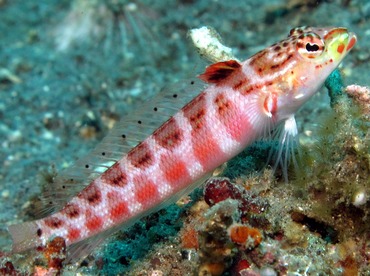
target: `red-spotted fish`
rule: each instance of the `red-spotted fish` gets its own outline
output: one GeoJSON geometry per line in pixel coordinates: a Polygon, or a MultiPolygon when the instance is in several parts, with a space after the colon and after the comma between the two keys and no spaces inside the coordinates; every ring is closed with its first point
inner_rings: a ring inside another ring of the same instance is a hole
{"type": "Polygon", "coordinates": [[[287,38],[259,52],[243,62],[232,60],[218,62],[209,66],[199,78],[208,85],[194,96],[190,94],[184,95],[179,89],[165,95],[165,100],[156,102],[140,119],[135,118],[129,122],[118,124],[113,131],[91,155],[79,162],[59,179],[61,186],[50,193],[61,209],[42,219],[10,226],[9,230],[13,239],[13,253],[32,248],[42,248],[53,238],[62,237],[68,246],[78,243],[82,244],[89,238],[135,222],[139,218],[164,206],[194,188],[197,182],[216,168],[239,153],[254,141],[273,129],[280,123],[285,122],[283,140],[297,133],[294,115],[299,108],[318,90],[329,75],[339,64],[356,43],[356,36],[344,28],[320,28],[302,27],[293,29],[287,38]],[[65,189],[76,190],[75,182],[82,182],[82,189],[65,201],[59,199],[65,189]],[[152,130],[147,137],[141,137],[140,132],[144,129],[152,130]],[[109,166],[104,172],[97,172],[100,167],[109,166]],[[183,108],[176,108],[176,102],[184,103],[183,108]]]}

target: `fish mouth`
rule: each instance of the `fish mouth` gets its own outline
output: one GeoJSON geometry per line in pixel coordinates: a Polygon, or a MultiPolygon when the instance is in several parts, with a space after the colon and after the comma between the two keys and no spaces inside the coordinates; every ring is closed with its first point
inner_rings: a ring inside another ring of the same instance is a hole
{"type": "Polygon", "coordinates": [[[350,32],[345,28],[339,27],[340,28],[335,28],[329,31],[324,37],[325,43],[329,52],[333,55],[335,59],[341,59],[346,54],[353,48],[357,41],[357,37],[354,33],[350,32]]]}
{"type": "Polygon", "coordinates": [[[349,44],[348,42],[346,50],[347,52],[351,50],[356,43],[357,41],[357,37],[353,32],[349,32],[349,44]]]}

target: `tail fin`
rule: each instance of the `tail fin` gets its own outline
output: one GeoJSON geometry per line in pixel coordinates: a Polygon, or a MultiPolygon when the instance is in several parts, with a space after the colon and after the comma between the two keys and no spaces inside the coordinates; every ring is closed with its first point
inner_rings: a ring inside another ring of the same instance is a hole
{"type": "Polygon", "coordinates": [[[13,247],[12,251],[15,253],[21,252],[26,250],[29,249],[42,245],[42,243],[41,239],[37,236],[38,227],[36,223],[37,222],[32,221],[31,222],[27,222],[19,224],[14,225],[10,225],[8,228],[10,234],[11,234],[13,241],[13,247]]]}

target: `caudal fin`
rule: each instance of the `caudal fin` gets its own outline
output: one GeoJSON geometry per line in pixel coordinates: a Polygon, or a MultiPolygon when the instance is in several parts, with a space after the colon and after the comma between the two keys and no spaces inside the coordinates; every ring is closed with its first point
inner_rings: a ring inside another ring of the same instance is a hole
{"type": "Polygon", "coordinates": [[[42,245],[42,240],[38,237],[37,233],[38,227],[36,223],[32,221],[14,225],[9,225],[8,230],[12,237],[13,242],[13,246],[12,251],[15,253],[21,252],[42,245]]]}

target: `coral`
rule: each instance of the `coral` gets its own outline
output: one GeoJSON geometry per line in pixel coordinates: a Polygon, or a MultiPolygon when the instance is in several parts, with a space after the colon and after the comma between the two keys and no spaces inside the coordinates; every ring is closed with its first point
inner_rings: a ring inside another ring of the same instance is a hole
{"type": "Polygon", "coordinates": [[[370,121],[370,89],[367,87],[356,85],[350,85],[345,88],[346,93],[353,99],[360,108],[364,117],[364,120],[370,121]]]}
{"type": "Polygon", "coordinates": [[[262,235],[258,229],[249,227],[250,226],[238,224],[233,224],[235,225],[230,226],[229,231],[230,238],[234,243],[245,246],[247,248],[252,248],[259,245],[260,244],[262,239],[262,235]]]}
{"type": "Polygon", "coordinates": [[[0,274],[3,275],[9,275],[14,276],[23,275],[19,271],[15,269],[14,265],[9,261],[6,262],[0,266],[0,274]]]}
{"type": "Polygon", "coordinates": [[[206,202],[209,206],[212,206],[216,204],[229,198],[232,199],[240,199],[241,197],[241,191],[226,178],[211,178],[206,182],[204,190],[204,198],[206,202]]]}
{"type": "Polygon", "coordinates": [[[181,237],[182,247],[186,249],[199,249],[198,233],[197,232],[194,227],[191,227],[190,225],[185,228],[184,226],[182,233],[180,235],[181,237]]]}
{"type": "Polygon", "coordinates": [[[105,245],[101,253],[98,254],[98,259],[101,259],[101,273],[118,273],[127,272],[133,262],[145,256],[153,245],[171,239],[179,230],[181,226],[180,216],[183,210],[174,204],[159,212],[144,218],[129,229],[124,233],[122,233],[114,240],[105,245]]]}
{"type": "Polygon", "coordinates": [[[239,259],[233,269],[233,273],[234,273],[239,276],[243,275],[247,270],[248,269],[249,269],[251,265],[250,264],[247,260],[243,259],[240,260],[239,259]]]}
{"type": "Polygon", "coordinates": [[[65,241],[64,239],[60,237],[56,237],[48,243],[46,247],[43,251],[43,255],[44,255],[47,261],[47,267],[51,269],[53,269],[57,271],[61,270],[63,266],[62,264],[66,257],[66,246],[65,241]]]}
{"type": "Polygon", "coordinates": [[[338,69],[336,69],[331,73],[325,82],[325,86],[327,87],[330,99],[330,103],[332,107],[337,103],[337,99],[342,95],[343,95],[343,83],[341,75],[338,69]]]}

